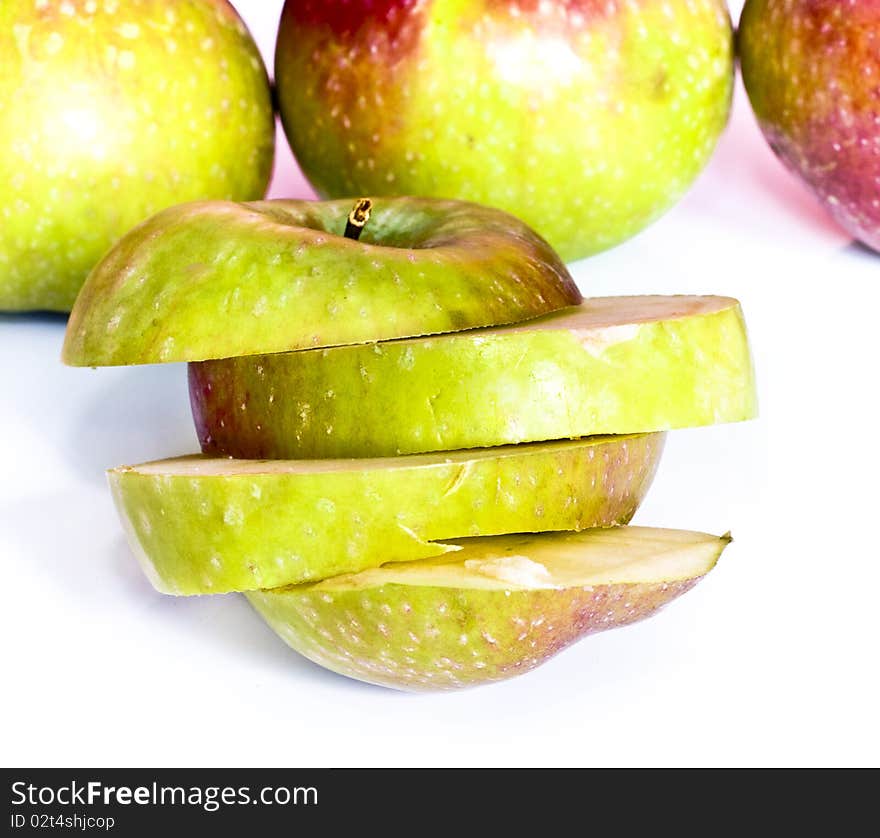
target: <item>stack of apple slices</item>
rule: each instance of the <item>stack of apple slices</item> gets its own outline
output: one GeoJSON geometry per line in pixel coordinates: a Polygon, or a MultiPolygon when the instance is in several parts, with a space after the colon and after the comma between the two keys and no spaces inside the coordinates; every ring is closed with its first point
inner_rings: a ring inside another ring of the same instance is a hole
{"type": "Polygon", "coordinates": [[[666,430],[747,419],[755,414],[753,374],[744,323],[737,301],[720,297],[625,297],[582,300],[565,267],[547,244],[517,220],[501,212],[459,202],[401,198],[379,200],[359,240],[343,235],[351,202],[198,203],[166,210],[127,235],[94,270],[73,309],[65,345],[65,361],[82,366],[189,361],[192,406],[204,455],[112,469],[111,487],[131,545],[156,589],[178,595],[243,592],[288,645],[331,670],[374,683],[405,689],[445,689],[497,680],[528,670],[585,634],[640,620],[683,592],[711,569],[730,538],[627,526],[653,479],[666,430]]]}

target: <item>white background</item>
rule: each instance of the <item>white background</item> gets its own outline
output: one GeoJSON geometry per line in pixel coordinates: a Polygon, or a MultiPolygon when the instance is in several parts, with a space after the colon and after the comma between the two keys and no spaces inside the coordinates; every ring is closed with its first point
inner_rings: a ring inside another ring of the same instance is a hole
{"type": "MultiPolygon", "coordinates": [[[[237,595],[182,600],[160,596],[144,580],[125,543],[103,478],[106,466],[195,451],[183,365],[89,371],[61,367],[62,317],[0,317],[0,567],[2,571],[2,762],[15,765],[484,765],[877,764],[880,759],[878,667],[880,552],[875,532],[880,464],[878,377],[880,261],[838,232],[767,150],[739,89],[732,123],[708,169],[684,201],[654,226],[621,248],[572,266],[583,291],[592,295],[657,292],[722,293],[741,298],[750,327],[760,384],[761,419],[753,423],[672,433],[658,479],[636,522],[721,532],[731,528],[736,539],[710,578],[650,622],[589,638],[528,675],[504,683],[452,694],[409,695],[371,687],[328,673],[288,650],[237,595]]],[[[281,0],[239,0],[240,10],[269,58],[281,0]]],[[[280,134],[273,196],[308,195],[280,134]]]]}

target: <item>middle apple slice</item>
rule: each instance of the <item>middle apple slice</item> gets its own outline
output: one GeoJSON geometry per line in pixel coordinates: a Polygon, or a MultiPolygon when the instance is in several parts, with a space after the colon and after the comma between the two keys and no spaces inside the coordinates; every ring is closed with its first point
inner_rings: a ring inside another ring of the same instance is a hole
{"type": "Polygon", "coordinates": [[[437,540],[516,533],[587,529],[628,523],[648,490],[662,450],[663,434],[640,434],[399,457],[351,460],[230,460],[193,456],[110,470],[108,479],[131,546],[155,588],[174,594],[220,593],[278,587],[363,570],[386,562],[416,560],[460,549],[437,540]]]}
{"type": "Polygon", "coordinates": [[[469,330],[448,335],[333,348],[214,360],[190,365],[190,394],[203,452],[240,457],[314,457],[387,456],[609,434],[652,432],[745,420],[755,416],[754,377],[743,315],[736,299],[707,296],[594,297],[579,305],[514,326],[469,330]]]}

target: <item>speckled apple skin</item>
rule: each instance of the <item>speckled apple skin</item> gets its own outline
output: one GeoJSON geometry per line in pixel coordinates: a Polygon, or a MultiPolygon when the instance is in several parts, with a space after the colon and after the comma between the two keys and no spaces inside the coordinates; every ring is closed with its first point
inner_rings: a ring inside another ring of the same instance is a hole
{"type": "Polygon", "coordinates": [[[740,304],[729,298],[673,297],[613,297],[587,299],[579,309],[570,309],[518,326],[372,345],[221,360],[190,365],[190,398],[200,442],[205,453],[238,457],[324,457],[379,456],[580,437],[594,434],[657,431],[750,419],[756,414],[755,380],[740,304]],[[580,329],[584,318],[617,325],[580,329]]]}
{"type": "Polygon", "coordinates": [[[695,585],[698,578],[678,581],[569,588],[558,590],[486,590],[389,584],[364,590],[318,591],[308,586],[247,593],[248,600],[288,645],[319,665],[349,677],[387,687],[412,691],[449,690],[503,680],[527,672],[587,635],[630,624],[648,617],[695,585]]]}
{"type": "Polygon", "coordinates": [[[270,175],[274,148],[274,121],[267,75],[256,46],[231,5],[223,0],[51,0],[2,0],[0,10],[0,310],[46,309],[68,311],[89,270],[123,233],[158,210],[178,202],[204,198],[255,199],[263,196],[270,175]]]}
{"type": "Polygon", "coordinates": [[[801,177],[844,230],[873,249],[880,250],[880,0],[750,0],[745,4],[739,31],[739,49],[744,82],[759,124],[770,146],[788,168],[801,177]]]}
{"type": "Polygon", "coordinates": [[[342,236],[353,201],[200,202],[168,208],[126,235],[90,274],[71,315],[62,356],[67,364],[92,366],[200,360],[405,337],[521,321],[580,302],[581,296],[567,269],[549,245],[521,222],[504,212],[464,202],[403,197],[375,199],[371,217],[358,241],[342,236]]]}
{"type": "Polygon", "coordinates": [[[500,207],[525,219],[568,260],[597,252],[626,239],[658,217],[680,197],[710,157],[729,112],[733,75],[732,29],[724,0],[353,0],[287,0],[282,17],[275,62],[280,109],[286,133],[301,166],[320,194],[332,197],[359,193],[432,195],[463,198],[500,207]]]}
{"type": "Polygon", "coordinates": [[[283,473],[284,463],[267,463],[265,474],[222,473],[199,477],[175,475],[175,460],[164,462],[158,474],[141,474],[136,468],[120,467],[108,473],[113,496],[130,544],[152,584],[163,593],[186,595],[268,588],[357,571],[389,561],[405,561],[443,554],[451,548],[435,540],[469,536],[582,529],[628,523],[648,490],[663,448],[662,434],[587,440],[372,462],[353,459],[313,473],[283,473]]]}

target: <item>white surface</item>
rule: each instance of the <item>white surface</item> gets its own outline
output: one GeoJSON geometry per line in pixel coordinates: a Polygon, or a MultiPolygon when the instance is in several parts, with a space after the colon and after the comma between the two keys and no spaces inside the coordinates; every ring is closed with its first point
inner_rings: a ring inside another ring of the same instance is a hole
{"type": "MultiPolygon", "coordinates": [[[[0,557],[6,593],[0,609],[2,762],[12,765],[252,765],[835,764],[880,762],[878,664],[880,557],[875,534],[880,456],[877,359],[880,262],[836,231],[765,148],[740,90],[732,125],[710,167],[684,202],[653,227],[623,247],[575,266],[576,277],[587,294],[714,292],[740,297],[750,326],[760,383],[762,418],[751,424],[673,433],[655,487],[637,518],[638,523],[734,533],[736,540],[711,577],[652,621],[585,640],[527,676],[458,694],[411,696],[365,686],[325,672],[291,652],[237,596],[174,600],[152,591],[125,545],[101,472],[110,465],[195,451],[183,366],[75,371],[57,363],[65,323],[58,317],[0,317],[0,464],[0,557]]],[[[269,55],[280,2],[241,2],[239,6],[269,55]]],[[[282,141],[275,194],[304,194],[282,141]]]]}

